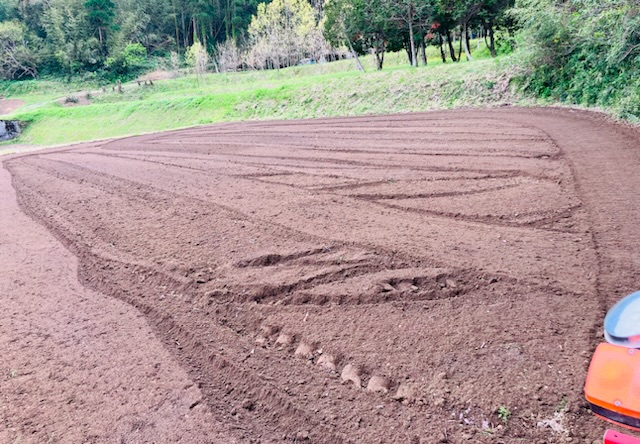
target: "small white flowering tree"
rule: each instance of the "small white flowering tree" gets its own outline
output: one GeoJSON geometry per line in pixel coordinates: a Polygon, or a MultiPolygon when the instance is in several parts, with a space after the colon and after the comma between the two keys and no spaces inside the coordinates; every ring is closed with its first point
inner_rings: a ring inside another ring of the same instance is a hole
{"type": "Polygon", "coordinates": [[[201,82],[206,83],[206,77],[208,61],[209,57],[206,49],[200,42],[196,41],[188,50],[186,54],[186,60],[194,69],[198,82],[203,81],[201,82]]]}

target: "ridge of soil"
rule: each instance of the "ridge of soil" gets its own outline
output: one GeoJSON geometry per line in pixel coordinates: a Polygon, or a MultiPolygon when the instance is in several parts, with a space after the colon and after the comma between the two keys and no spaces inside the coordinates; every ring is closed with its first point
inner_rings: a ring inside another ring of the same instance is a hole
{"type": "MultiPolygon", "coordinates": [[[[540,442],[597,442],[606,427],[589,412],[581,393],[591,353],[601,338],[604,310],[637,287],[640,241],[635,200],[639,193],[640,133],[584,111],[510,108],[495,110],[463,110],[404,115],[278,122],[231,123],[77,146],[5,160],[23,211],[45,226],[78,258],[78,278],[87,288],[125,302],[138,309],[175,361],[185,370],[202,395],[203,410],[215,417],[216,433],[243,442],[540,442]],[[512,413],[506,422],[497,415],[500,406],[512,413]]],[[[64,294],[54,282],[50,288],[53,299],[64,294]]],[[[41,414],[55,420],[58,411],[43,408],[41,414]]],[[[58,252],[39,259],[56,263],[58,252]]],[[[46,275],[37,275],[38,285],[47,286],[46,275]]],[[[5,325],[19,314],[5,314],[5,325]]],[[[27,296],[12,286],[14,297],[27,296]]]]}

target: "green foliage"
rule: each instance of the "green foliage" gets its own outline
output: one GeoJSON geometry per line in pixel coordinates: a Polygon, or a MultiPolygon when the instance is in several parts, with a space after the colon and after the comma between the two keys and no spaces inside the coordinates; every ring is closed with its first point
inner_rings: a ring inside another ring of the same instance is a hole
{"type": "Polygon", "coordinates": [[[94,30],[94,34],[97,34],[101,52],[103,56],[107,54],[108,51],[107,44],[108,33],[112,27],[115,14],[115,4],[110,0],[85,0],[83,5],[87,11],[86,15],[89,26],[94,30]]]}
{"type": "Polygon", "coordinates": [[[138,74],[144,69],[149,67],[149,63],[147,57],[147,50],[142,44],[138,43],[127,44],[122,51],[118,52],[115,56],[107,58],[105,63],[105,67],[108,73],[107,77],[113,79],[130,77],[138,74]]]}
{"type": "Polygon", "coordinates": [[[0,22],[7,21],[17,18],[17,0],[0,0],[0,22]]]}
{"type": "Polygon", "coordinates": [[[85,0],[83,5],[87,11],[87,18],[90,25],[100,32],[104,32],[112,25],[115,15],[115,4],[110,0],[85,0]]]}
{"type": "Polygon", "coordinates": [[[383,0],[329,0],[325,6],[326,19],[324,24],[325,34],[333,44],[352,44],[354,48],[361,56],[371,51],[375,55],[378,69],[383,69],[385,52],[390,48],[397,51],[402,45],[402,37],[400,28],[390,19],[383,0]]]}
{"type": "MultiPolygon", "coordinates": [[[[417,67],[419,59],[426,65],[425,49],[428,44],[443,48],[438,55],[445,61],[448,56],[453,62],[458,60],[453,47],[454,35],[470,34],[469,29],[476,31],[481,27],[483,34],[487,34],[492,57],[499,55],[497,44],[502,44],[502,54],[506,53],[509,47],[498,39],[496,43],[497,31],[509,29],[510,21],[505,19],[505,12],[513,0],[425,0],[418,2],[410,0],[328,0],[324,8],[326,16],[325,34],[332,43],[352,43],[355,50],[360,54],[371,52],[376,55],[379,70],[383,65],[385,52],[405,49],[412,63],[417,67]],[[444,45],[448,45],[445,51],[444,45]]],[[[473,48],[469,48],[470,55],[473,48]]]]}
{"type": "Polygon", "coordinates": [[[193,67],[195,73],[199,81],[206,82],[206,76],[208,60],[208,54],[205,47],[199,42],[196,41],[188,50],[185,56],[185,59],[188,64],[193,67]]]}
{"type": "MultiPolygon", "coordinates": [[[[219,63],[225,70],[278,68],[295,65],[301,60],[336,59],[346,52],[341,48],[330,48],[324,36],[335,44],[352,43],[355,51],[362,55],[371,52],[375,53],[378,68],[382,68],[385,53],[413,47],[414,51],[425,47],[427,41],[438,42],[432,31],[437,28],[438,34],[447,40],[460,29],[462,23],[493,30],[501,27],[505,0],[420,0],[274,0],[0,0],[0,23],[16,21],[23,27],[23,45],[39,76],[63,76],[69,81],[80,78],[112,79],[116,77],[126,77],[145,67],[127,57],[128,45],[142,44],[146,51],[146,58],[167,57],[172,53],[182,55],[198,41],[208,52],[223,56],[219,63]]],[[[0,77],[9,78],[4,72],[0,77]]]]}
{"type": "Polygon", "coordinates": [[[84,5],[88,12],[87,15],[90,24],[97,27],[99,26],[106,27],[110,25],[114,19],[115,13],[114,14],[115,4],[110,0],[85,0],[84,5]]]}
{"type": "Polygon", "coordinates": [[[101,50],[99,41],[91,35],[87,22],[86,13],[82,6],[82,0],[51,0],[49,6],[43,13],[39,21],[45,35],[43,55],[46,73],[64,74],[69,78],[83,71],[95,71],[101,67],[101,50]]]}
{"type": "Polygon", "coordinates": [[[525,71],[520,81],[525,89],[537,95],[588,106],[596,105],[615,108],[623,117],[640,117],[640,18],[636,0],[572,0],[564,2],[552,0],[519,0],[513,12],[522,28],[519,38],[521,49],[519,60],[525,71]]]}
{"type": "MultiPolygon", "coordinates": [[[[363,75],[356,71],[353,60],[345,60],[333,63],[299,66],[278,70],[215,74],[207,74],[206,83],[198,81],[195,75],[164,81],[156,81],[153,88],[139,87],[135,82],[122,85],[124,93],[112,92],[110,87],[104,93],[94,84],[88,85],[46,81],[29,81],[0,84],[0,93],[24,100],[28,104],[10,117],[31,123],[17,142],[48,145],[150,132],[208,123],[248,119],[285,119],[401,112],[413,112],[462,106],[478,106],[518,101],[505,87],[506,82],[504,70],[484,51],[486,59],[456,64],[435,63],[428,68],[410,69],[405,53],[390,53],[387,57],[387,69],[380,71],[370,71],[363,75]],[[88,90],[92,91],[93,103],[64,108],[59,102],[67,96],[81,97],[88,90]]],[[[376,59],[367,55],[361,62],[373,67],[376,59]]],[[[438,49],[431,48],[430,58],[438,49]]]]}
{"type": "MultiPolygon", "coordinates": [[[[0,0],[0,23],[16,20],[24,27],[27,46],[37,62],[37,70],[44,75],[64,76],[69,80],[82,77],[89,73],[96,77],[112,78],[115,74],[130,71],[123,63],[122,54],[128,44],[139,44],[145,47],[147,57],[168,56],[173,52],[183,54],[194,42],[199,41],[210,51],[225,40],[242,41],[258,5],[267,0],[227,0],[223,1],[191,0],[0,0]]],[[[0,72],[0,78],[8,78],[0,72]]]]}
{"type": "Polygon", "coordinates": [[[505,406],[499,406],[496,412],[499,419],[506,423],[509,420],[511,416],[511,412],[509,408],[505,406]]]}
{"type": "Polygon", "coordinates": [[[37,77],[37,54],[29,48],[25,26],[17,21],[0,22],[0,77],[8,79],[17,79],[25,77],[37,77]]]}

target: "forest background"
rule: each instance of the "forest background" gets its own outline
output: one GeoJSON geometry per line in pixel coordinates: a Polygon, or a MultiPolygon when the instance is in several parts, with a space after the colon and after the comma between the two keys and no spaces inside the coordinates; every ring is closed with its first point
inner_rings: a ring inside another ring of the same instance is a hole
{"type": "Polygon", "coordinates": [[[411,68],[436,62],[455,64],[473,60],[481,42],[488,58],[508,55],[509,82],[530,95],[568,103],[609,108],[626,119],[640,118],[640,0],[271,0],[0,0],[0,94],[9,95],[36,78],[104,86],[133,79],[145,72],[159,69],[177,71],[188,67],[204,80],[206,72],[263,71],[349,59],[361,66],[358,56],[368,55],[378,70],[383,70],[390,54],[403,54],[411,68]]]}

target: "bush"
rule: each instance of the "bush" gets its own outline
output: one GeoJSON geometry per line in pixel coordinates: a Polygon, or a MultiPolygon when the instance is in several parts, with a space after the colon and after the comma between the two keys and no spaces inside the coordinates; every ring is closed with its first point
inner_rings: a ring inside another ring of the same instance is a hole
{"type": "Polygon", "coordinates": [[[188,64],[194,68],[194,71],[197,77],[204,80],[207,70],[208,61],[209,57],[205,47],[199,42],[195,42],[187,51],[185,58],[188,64]]]}
{"type": "Polygon", "coordinates": [[[620,114],[640,117],[640,98],[638,92],[638,79],[640,75],[640,19],[635,0],[607,0],[601,1],[581,0],[558,1],[554,0],[518,0],[513,12],[521,27],[519,35],[520,59],[526,74],[519,78],[525,89],[537,95],[577,104],[606,106],[617,110],[620,114]]]}
{"type": "Polygon", "coordinates": [[[138,42],[134,44],[129,44],[121,51],[114,56],[106,58],[105,67],[108,76],[113,79],[118,78],[123,78],[134,77],[148,67],[147,52],[144,46],[138,42]]]}

